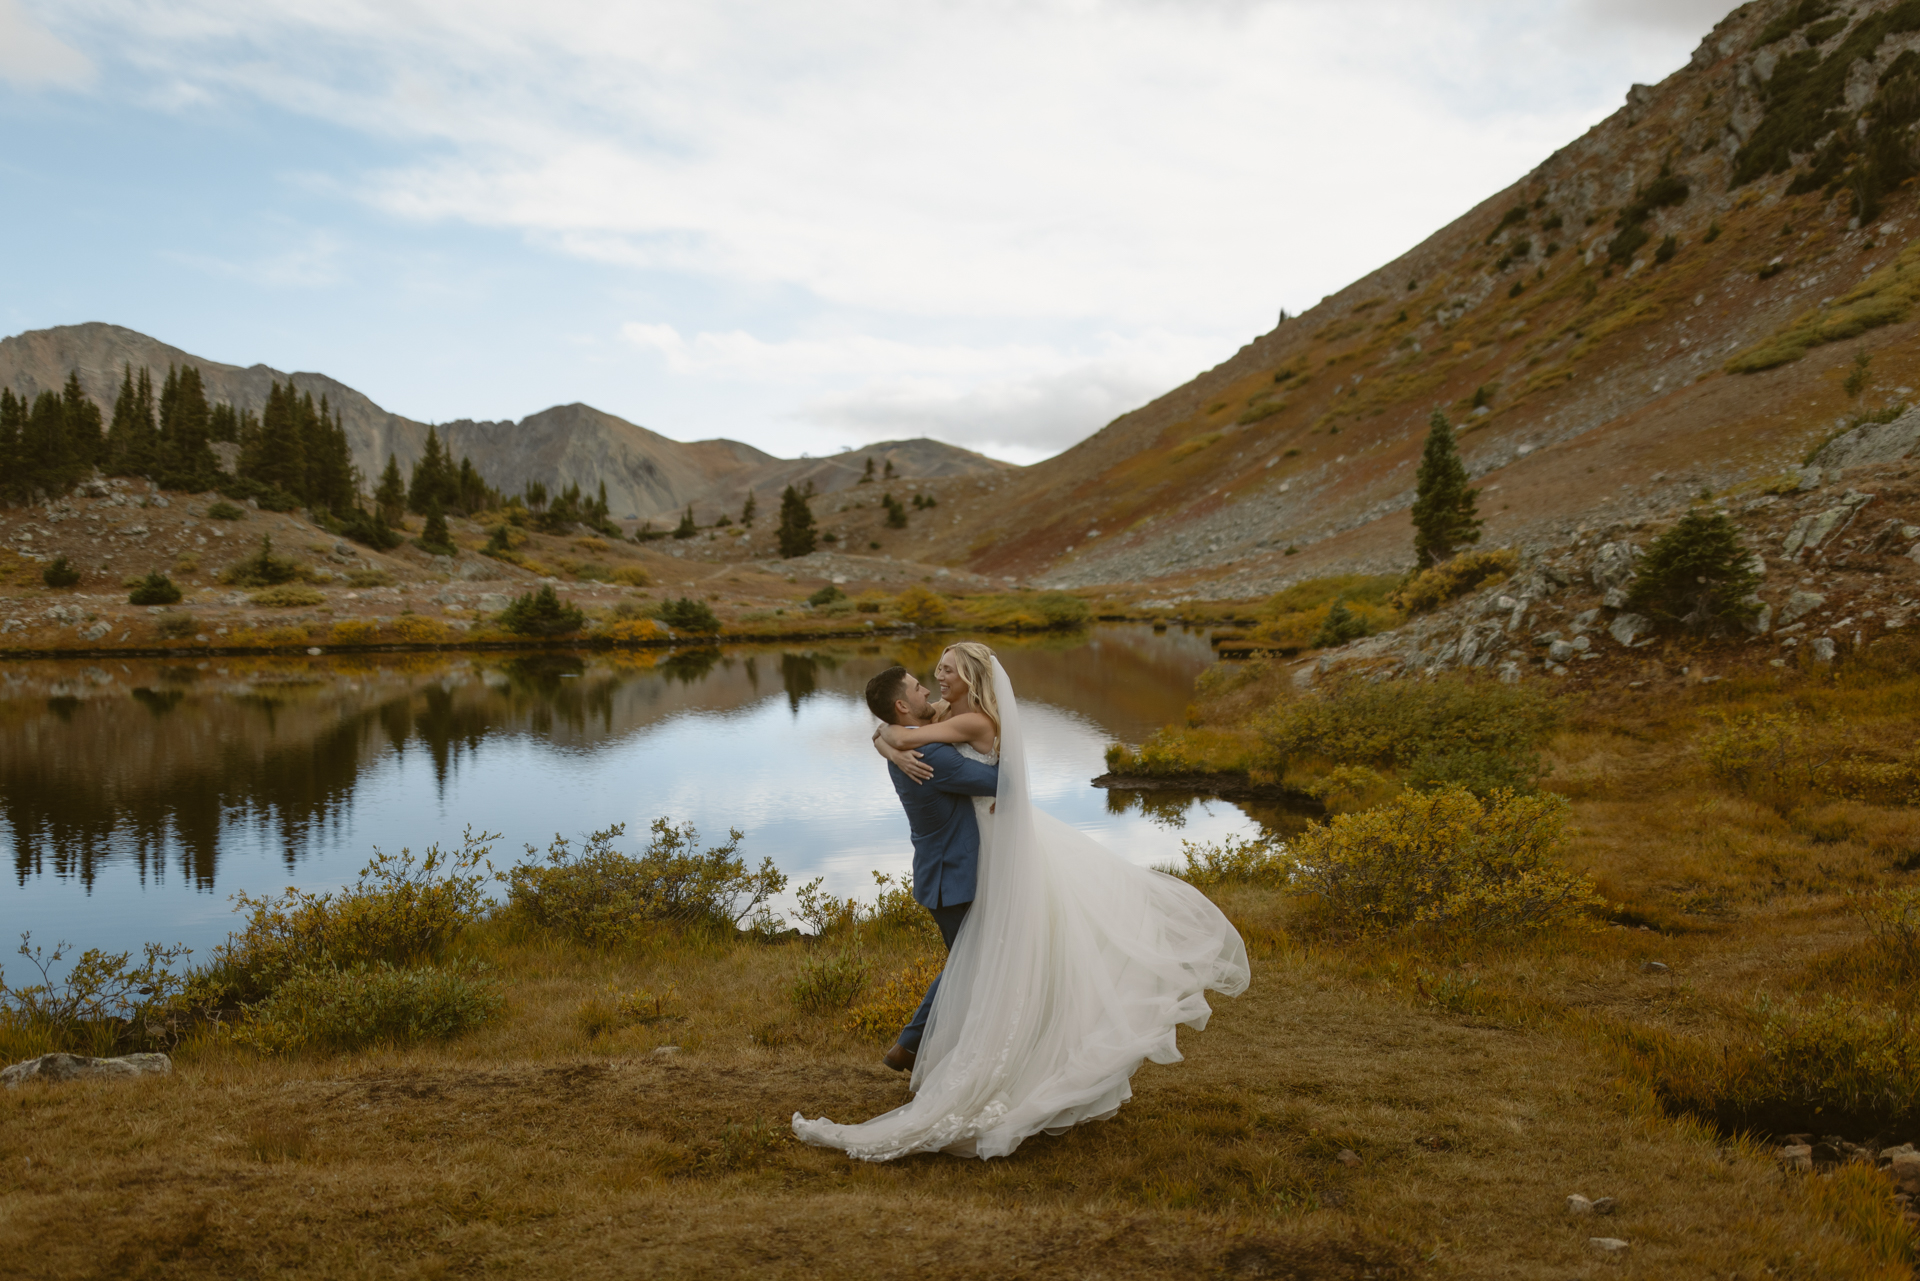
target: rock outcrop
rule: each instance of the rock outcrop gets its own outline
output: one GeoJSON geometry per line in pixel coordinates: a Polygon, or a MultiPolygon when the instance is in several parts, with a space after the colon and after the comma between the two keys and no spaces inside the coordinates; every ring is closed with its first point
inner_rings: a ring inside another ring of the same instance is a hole
{"type": "Polygon", "coordinates": [[[143,1053],[111,1058],[98,1058],[62,1053],[51,1053],[7,1067],[0,1073],[0,1085],[13,1090],[30,1081],[56,1083],[84,1079],[126,1078],[147,1075],[169,1075],[173,1069],[170,1057],[163,1053],[143,1053]]]}

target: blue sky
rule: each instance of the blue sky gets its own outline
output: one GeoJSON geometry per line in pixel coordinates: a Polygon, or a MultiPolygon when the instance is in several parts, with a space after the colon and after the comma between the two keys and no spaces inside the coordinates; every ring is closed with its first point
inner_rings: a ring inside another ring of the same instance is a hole
{"type": "Polygon", "coordinates": [[[97,320],[122,323],[214,360],[323,371],[418,419],[512,418],[579,399],[681,440],[730,435],[786,457],[926,434],[1025,463],[1049,455],[1229,355],[1252,336],[1406,249],[1616,109],[1628,85],[1676,70],[1727,5],[1717,0],[989,0],[948,3],[508,3],[503,0],[0,0],[0,227],[8,247],[0,330],[97,320]]]}

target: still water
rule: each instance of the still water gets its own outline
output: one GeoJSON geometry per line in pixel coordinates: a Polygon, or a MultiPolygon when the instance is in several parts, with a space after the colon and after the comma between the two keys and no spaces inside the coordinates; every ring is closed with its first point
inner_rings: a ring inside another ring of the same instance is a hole
{"type": "MultiPolygon", "coordinates": [[[[830,891],[872,897],[872,870],[904,874],[912,862],[904,818],[869,738],[872,722],[860,694],[871,674],[898,661],[928,681],[946,637],[868,643],[746,646],[706,651],[391,655],[218,659],[207,662],[19,662],[0,666],[0,844],[11,856],[13,878],[0,892],[0,961],[25,929],[39,942],[128,949],[149,941],[185,943],[203,956],[233,925],[231,894],[330,889],[351,881],[373,850],[457,845],[464,827],[497,834],[496,867],[524,858],[523,847],[624,822],[633,849],[656,816],[692,822],[714,838],[740,827],[749,864],[769,854],[795,884],[822,875],[830,891]]],[[[1183,713],[1195,677],[1213,658],[1204,633],[1104,625],[1072,637],[992,638],[1026,711],[1036,800],[1140,864],[1177,862],[1182,840],[1255,833],[1259,823],[1232,804],[1178,798],[1151,804],[1091,787],[1109,741],[1135,741],[1183,713]]]]}

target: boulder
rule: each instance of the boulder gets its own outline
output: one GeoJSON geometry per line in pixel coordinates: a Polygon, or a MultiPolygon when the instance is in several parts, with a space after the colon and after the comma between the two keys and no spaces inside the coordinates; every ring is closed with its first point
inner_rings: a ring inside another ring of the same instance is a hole
{"type": "Polygon", "coordinates": [[[1802,517],[1789,532],[1783,544],[1782,553],[1789,560],[1797,559],[1799,552],[1816,550],[1836,532],[1845,528],[1859,510],[1873,499],[1873,495],[1849,491],[1838,505],[1817,514],[1802,517]]]}
{"type": "Polygon", "coordinates": [[[162,1053],[146,1053],[110,1058],[95,1058],[62,1053],[51,1053],[10,1066],[0,1073],[0,1084],[12,1090],[30,1079],[55,1083],[88,1078],[120,1078],[147,1075],[168,1075],[172,1069],[170,1057],[162,1053]]]}
{"type": "Polygon", "coordinates": [[[1634,576],[1638,551],[1631,542],[1622,541],[1602,544],[1596,553],[1590,573],[1594,587],[1604,592],[1624,589],[1634,576]]]}
{"type": "Polygon", "coordinates": [[[1631,613],[1621,613],[1614,618],[1608,630],[1613,639],[1622,646],[1630,646],[1636,637],[1651,632],[1652,628],[1651,620],[1643,616],[1631,613]]]}
{"type": "Polygon", "coordinates": [[[1920,449],[1920,408],[1914,408],[1885,424],[1867,424],[1840,435],[1821,448],[1811,461],[1813,466],[1832,469],[1892,462],[1912,456],[1920,449]]]}
{"type": "Polygon", "coordinates": [[[1790,624],[1825,604],[1826,597],[1822,594],[1800,590],[1795,590],[1780,611],[1780,621],[1784,624],[1790,624]]]}
{"type": "Polygon", "coordinates": [[[1821,636],[1813,639],[1810,643],[1810,648],[1816,661],[1822,663],[1833,663],[1836,653],[1836,646],[1834,641],[1831,637],[1821,636]]]}

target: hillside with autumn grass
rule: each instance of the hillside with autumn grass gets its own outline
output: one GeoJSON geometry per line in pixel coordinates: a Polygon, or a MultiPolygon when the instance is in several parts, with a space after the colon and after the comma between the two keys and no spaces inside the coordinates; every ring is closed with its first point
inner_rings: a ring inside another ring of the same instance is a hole
{"type": "Polygon", "coordinates": [[[1463,452],[1485,495],[1486,543],[1519,545],[1669,506],[1700,491],[1752,493],[1802,462],[1810,447],[1846,423],[1912,400],[1920,379],[1912,304],[1920,289],[1911,129],[1920,112],[1920,7],[1908,0],[1875,0],[1848,8],[1796,2],[1740,6],[1709,32],[1688,64],[1655,86],[1634,86],[1621,110],[1415,248],[1248,344],[1231,359],[965,505],[915,537],[915,556],[1069,588],[1100,587],[1165,599],[1247,598],[1329,572],[1399,572],[1410,565],[1412,479],[1430,413],[1440,408],[1463,430],[1463,452]]]}

